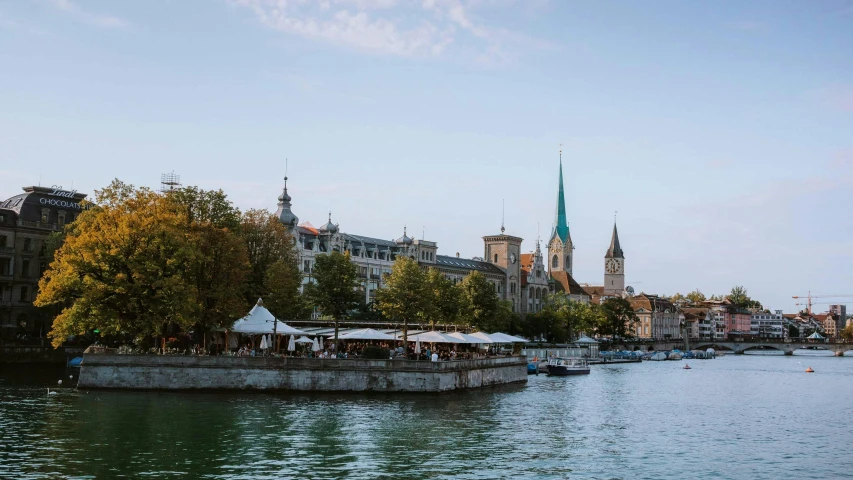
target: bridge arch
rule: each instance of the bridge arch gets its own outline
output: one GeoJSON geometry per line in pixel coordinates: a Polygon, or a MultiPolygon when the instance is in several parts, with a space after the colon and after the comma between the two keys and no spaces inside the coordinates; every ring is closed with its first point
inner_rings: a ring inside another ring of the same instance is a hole
{"type": "Polygon", "coordinates": [[[697,343],[696,345],[691,347],[691,350],[700,350],[705,351],[709,348],[713,348],[716,351],[722,351],[728,353],[732,353],[736,351],[728,346],[717,343],[697,343]]]}

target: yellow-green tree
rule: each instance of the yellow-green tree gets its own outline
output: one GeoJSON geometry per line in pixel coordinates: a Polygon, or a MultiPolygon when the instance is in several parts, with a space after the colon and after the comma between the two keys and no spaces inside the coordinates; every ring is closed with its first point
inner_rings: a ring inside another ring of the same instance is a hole
{"type": "Polygon", "coordinates": [[[247,305],[253,305],[259,297],[266,297],[270,292],[268,288],[270,282],[268,270],[277,262],[284,262],[287,268],[280,268],[274,273],[290,275],[286,282],[301,282],[301,274],[298,270],[296,254],[294,248],[294,240],[284,225],[274,216],[263,210],[249,210],[243,214],[240,227],[240,235],[245,243],[251,270],[245,291],[247,305]]]}
{"type": "Polygon", "coordinates": [[[839,336],[844,340],[848,342],[849,342],[853,341],[853,324],[849,325],[848,325],[841,331],[839,336]]]}
{"type": "Polygon", "coordinates": [[[415,320],[425,320],[434,307],[430,301],[430,294],[427,288],[427,277],[416,261],[410,258],[401,256],[396,259],[392,268],[391,274],[386,276],[384,288],[377,292],[376,303],[380,311],[389,319],[395,322],[402,321],[402,327],[404,350],[407,351],[408,333],[408,322],[415,320]]]}
{"type": "Polygon", "coordinates": [[[81,213],[66,233],[66,238],[39,284],[39,293],[34,303],[38,306],[62,305],[63,309],[54,321],[50,336],[55,347],[59,346],[70,336],[84,334],[98,328],[103,334],[125,334],[135,336],[158,336],[169,322],[188,329],[195,323],[201,308],[193,287],[186,279],[186,265],[194,263],[198,254],[186,229],[188,222],[186,212],[164,197],[146,188],[136,189],[115,179],[109,187],[95,193],[97,206],[81,213]]]}

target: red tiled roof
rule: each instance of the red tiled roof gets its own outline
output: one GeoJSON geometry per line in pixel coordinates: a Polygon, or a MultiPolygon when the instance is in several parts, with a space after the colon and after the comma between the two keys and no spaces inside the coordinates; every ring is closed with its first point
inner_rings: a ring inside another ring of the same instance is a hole
{"type": "Polygon", "coordinates": [[[551,277],[556,283],[557,291],[561,291],[565,293],[576,295],[588,295],[584,289],[566,272],[561,271],[559,272],[552,272],[551,277]]]}

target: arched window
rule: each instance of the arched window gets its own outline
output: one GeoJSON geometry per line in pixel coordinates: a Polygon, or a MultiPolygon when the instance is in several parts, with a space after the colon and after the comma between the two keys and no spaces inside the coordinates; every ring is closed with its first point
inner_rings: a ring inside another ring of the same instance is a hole
{"type": "Polygon", "coordinates": [[[498,261],[498,254],[494,254],[494,263],[497,263],[498,261]]]}
{"type": "Polygon", "coordinates": [[[552,259],[552,268],[558,268],[558,256],[556,255],[554,255],[552,259]]]}
{"type": "Polygon", "coordinates": [[[571,257],[570,255],[566,257],[566,269],[570,269],[571,267],[571,257]]]}

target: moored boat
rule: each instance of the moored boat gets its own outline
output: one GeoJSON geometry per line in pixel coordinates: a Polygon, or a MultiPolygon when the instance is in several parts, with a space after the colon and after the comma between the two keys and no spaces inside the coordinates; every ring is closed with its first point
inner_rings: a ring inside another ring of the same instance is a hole
{"type": "Polygon", "coordinates": [[[581,375],[590,373],[590,368],[586,359],[582,358],[553,358],[548,361],[548,376],[558,376],[581,375]]]}

